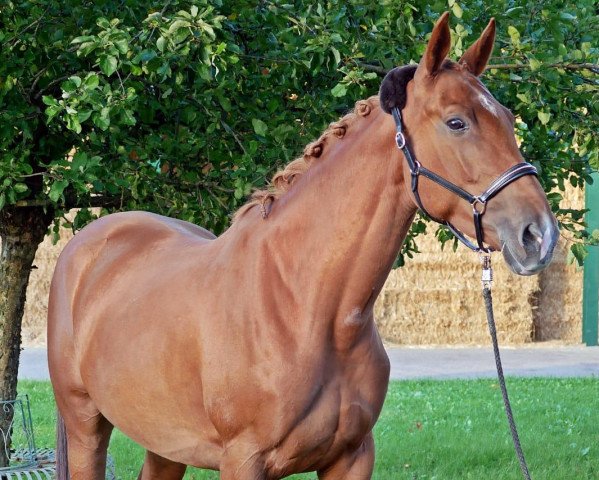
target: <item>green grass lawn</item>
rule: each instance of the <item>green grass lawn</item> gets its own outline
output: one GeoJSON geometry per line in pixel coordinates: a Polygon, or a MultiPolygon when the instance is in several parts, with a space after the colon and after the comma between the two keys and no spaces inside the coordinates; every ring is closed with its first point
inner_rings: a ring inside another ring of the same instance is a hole
{"type": "MultiPolygon", "coordinates": [[[[392,382],[381,417],[375,429],[377,454],[374,480],[418,479],[457,480],[467,479],[488,480],[520,479],[520,475],[504,413],[498,386],[493,380],[453,380],[449,381],[404,381],[392,382]]],[[[514,413],[533,480],[566,480],[599,479],[599,379],[525,379],[509,378],[508,382],[514,413]]],[[[29,393],[37,446],[52,446],[54,441],[54,406],[50,384],[46,382],[21,381],[19,385],[19,394],[29,393]]],[[[118,432],[112,436],[110,452],[116,462],[117,474],[122,480],[136,479],[143,460],[143,450],[118,432]]],[[[218,473],[189,468],[185,479],[219,479],[218,473]]],[[[294,480],[315,480],[315,473],[288,477],[294,480]]]]}

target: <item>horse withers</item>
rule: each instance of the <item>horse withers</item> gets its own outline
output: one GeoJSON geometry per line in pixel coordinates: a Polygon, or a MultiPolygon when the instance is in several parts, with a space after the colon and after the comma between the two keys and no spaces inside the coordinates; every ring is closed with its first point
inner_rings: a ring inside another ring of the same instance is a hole
{"type": "MultiPolygon", "coordinates": [[[[58,464],[65,468],[67,449],[69,474],[63,468],[60,479],[103,479],[108,442],[114,425],[148,451],[139,479],[181,480],[188,465],[219,471],[223,480],[273,480],[299,472],[316,471],[320,480],[371,479],[374,462],[373,428],[383,405],[389,378],[389,362],[373,320],[373,306],[416,212],[410,169],[396,143],[391,109],[402,107],[405,137],[421,165],[469,192],[482,192],[497,176],[523,161],[514,137],[512,113],[496,101],[477,78],[484,70],[492,49],[495,26],[493,20],[457,64],[445,58],[451,45],[447,13],[436,24],[422,60],[406,77],[400,69],[385,77],[379,96],[358,102],[354,111],[333,124],[294,161],[274,177],[271,188],[257,192],[237,213],[230,228],[219,237],[188,223],[143,212],[118,213],[101,218],[79,232],[60,255],[51,286],[48,325],[49,364],[52,382],[67,441],[59,443],[58,464]]],[[[549,264],[557,237],[556,222],[536,177],[527,174],[506,186],[488,203],[482,222],[485,245],[502,251],[509,266],[518,274],[533,274],[549,264]]],[[[474,237],[471,205],[428,178],[419,179],[418,200],[431,215],[474,237]]]]}

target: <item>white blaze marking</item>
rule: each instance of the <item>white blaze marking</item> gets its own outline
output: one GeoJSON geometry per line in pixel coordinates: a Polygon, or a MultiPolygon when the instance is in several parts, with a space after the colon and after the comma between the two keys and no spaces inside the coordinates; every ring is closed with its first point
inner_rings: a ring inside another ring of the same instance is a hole
{"type": "Polygon", "coordinates": [[[491,100],[486,94],[481,92],[480,94],[479,92],[479,99],[484,108],[485,108],[491,113],[496,116],[498,116],[498,112],[497,109],[491,100]]]}

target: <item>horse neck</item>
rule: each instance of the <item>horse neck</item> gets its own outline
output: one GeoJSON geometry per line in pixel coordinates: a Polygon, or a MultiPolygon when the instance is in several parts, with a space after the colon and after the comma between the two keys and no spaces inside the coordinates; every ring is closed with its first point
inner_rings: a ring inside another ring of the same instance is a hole
{"type": "Polygon", "coordinates": [[[326,146],[325,152],[286,195],[275,202],[271,215],[266,221],[272,235],[271,257],[276,264],[280,275],[296,299],[301,299],[304,311],[309,318],[334,320],[340,318],[371,317],[373,304],[388,275],[415,213],[415,208],[404,186],[402,158],[394,144],[394,126],[390,117],[376,107],[367,118],[360,118],[349,128],[345,137],[326,146]]]}

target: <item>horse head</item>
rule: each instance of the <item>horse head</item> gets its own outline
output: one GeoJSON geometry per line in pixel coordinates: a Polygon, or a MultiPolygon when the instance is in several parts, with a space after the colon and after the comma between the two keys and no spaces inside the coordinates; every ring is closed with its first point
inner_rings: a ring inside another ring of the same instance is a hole
{"type": "Polygon", "coordinates": [[[508,265],[517,274],[530,275],[538,272],[549,264],[559,235],[557,224],[532,167],[524,163],[514,135],[514,115],[496,100],[479,79],[485,69],[492,52],[495,34],[495,20],[491,20],[479,38],[456,63],[446,58],[450,48],[450,34],[447,12],[436,23],[424,54],[419,64],[393,69],[381,84],[380,99],[382,108],[388,113],[401,112],[395,119],[405,127],[405,142],[410,145],[416,159],[413,166],[404,161],[405,184],[416,203],[434,219],[479,240],[480,249],[501,250],[508,265]],[[414,189],[414,171],[421,168],[432,175],[421,175],[414,189]],[[485,195],[499,180],[499,185],[488,200],[485,195]],[[478,211],[480,233],[475,231],[478,211]],[[516,178],[506,178],[515,170],[516,178]],[[486,248],[482,247],[483,231],[486,248]],[[452,190],[447,184],[458,187],[452,190]]]}

